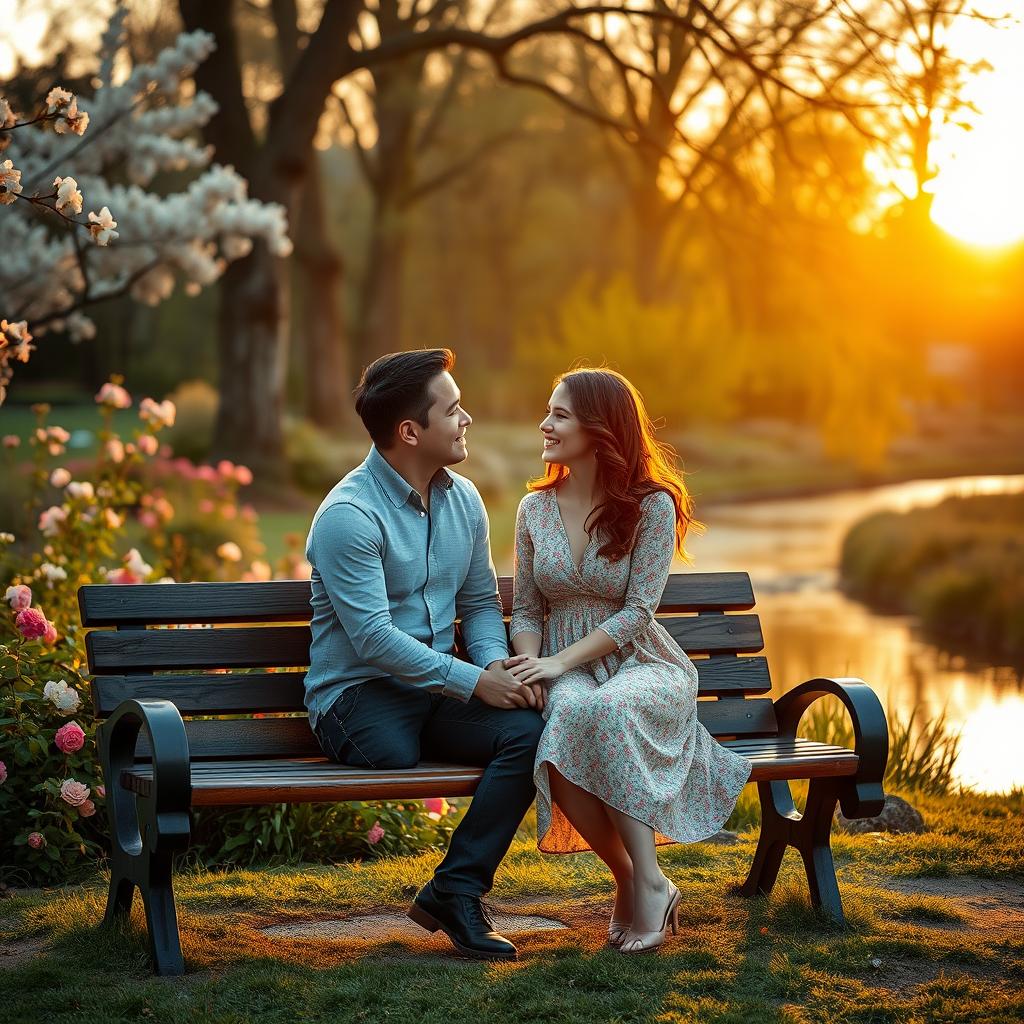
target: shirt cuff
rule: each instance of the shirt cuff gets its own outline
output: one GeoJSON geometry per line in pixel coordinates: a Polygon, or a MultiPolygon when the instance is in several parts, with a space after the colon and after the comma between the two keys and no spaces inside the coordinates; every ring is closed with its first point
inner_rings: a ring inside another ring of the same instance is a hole
{"type": "Polygon", "coordinates": [[[496,644],[487,648],[482,656],[473,658],[474,663],[481,666],[486,667],[495,661],[503,661],[510,656],[510,652],[507,642],[500,645],[496,644]]]}
{"type": "Polygon", "coordinates": [[[445,696],[453,697],[463,702],[467,702],[472,696],[481,675],[484,669],[464,661],[457,657],[449,656],[449,665],[442,691],[445,696]]]}

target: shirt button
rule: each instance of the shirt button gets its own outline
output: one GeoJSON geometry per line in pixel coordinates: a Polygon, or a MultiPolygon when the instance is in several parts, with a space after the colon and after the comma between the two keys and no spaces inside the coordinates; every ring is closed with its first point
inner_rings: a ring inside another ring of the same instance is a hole
{"type": "Polygon", "coordinates": [[[424,511],[420,511],[419,513],[420,517],[425,517],[426,513],[424,511]]]}

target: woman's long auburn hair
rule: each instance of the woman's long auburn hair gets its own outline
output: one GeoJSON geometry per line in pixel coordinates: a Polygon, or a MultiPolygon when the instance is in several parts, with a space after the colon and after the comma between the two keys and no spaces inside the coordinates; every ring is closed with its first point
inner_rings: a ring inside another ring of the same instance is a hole
{"type": "MultiPolygon", "coordinates": [[[[598,553],[613,562],[622,559],[634,546],[641,513],[641,501],[650,493],[660,490],[671,495],[676,508],[675,549],[682,558],[691,561],[683,543],[689,529],[702,530],[704,525],[694,518],[694,506],[677,463],[677,455],[671,446],[658,440],[641,396],[628,379],[612,369],[584,367],[568,371],[555,379],[552,388],[564,383],[569,391],[574,413],[594,446],[597,465],[597,481],[605,500],[592,511],[586,526],[588,534],[596,533],[605,540],[598,553]]],[[[530,492],[556,488],[570,473],[567,467],[549,462],[543,475],[527,484],[530,492]]]]}

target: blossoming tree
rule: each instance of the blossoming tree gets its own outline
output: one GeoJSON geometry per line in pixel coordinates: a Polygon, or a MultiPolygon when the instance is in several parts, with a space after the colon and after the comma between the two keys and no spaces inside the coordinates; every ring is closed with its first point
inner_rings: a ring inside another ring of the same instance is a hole
{"type": "Polygon", "coordinates": [[[152,62],[130,66],[122,49],[124,10],[117,8],[102,39],[97,92],[91,97],[77,97],[59,87],[52,89],[34,115],[21,116],[0,97],[0,219],[0,400],[4,399],[15,362],[28,362],[36,339],[48,331],[67,330],[75,340],[93,337],[96,329],[84,310],[92,304],[127,294],[153,306],[169,296],[178,282],[192,295],[217,280],[231,261],[247,255],[257,237],[276,255],[290,253],[284,207],[247,198],[247,183],[233,168],[211,164],[212,150],[195,141],[195,134],[218,109],[208,94],[192,89],[191,75],[214,50],[214,38],[205,31],[184,32],[152,62]],[[183,192],[162,195],[151,187],[159,172],[190,169],[198,173],[183,192]]]}

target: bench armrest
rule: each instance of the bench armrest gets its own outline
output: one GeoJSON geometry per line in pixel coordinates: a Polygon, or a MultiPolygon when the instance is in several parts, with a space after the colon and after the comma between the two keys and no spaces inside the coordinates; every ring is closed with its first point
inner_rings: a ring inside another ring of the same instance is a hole
{"type": "Polygon", "coordinates": [[[844,705],[851,718],[854,732],[854,749],[859,758],[858,772],[849,780],[840,785],[840,803],[846,818],[865,818],[880,815],[885,801],[883,783],[888,756],[888,731],[885,713],[877,696],[868,684],[857,678],[829,678],[821,677],[804,682],[786,693],[774,703],[780,735],[795,738],[798,724],[806,709],[821,696],[836,696],[844,705]]]}
{"type": "Polygon", "coordinates": [[[160,699],[126,699],[99,728],[100,753],[110,810],[111,827],[116,831],[116,840],[122,851],[140,854],[144,843],[153,852],[184,850],[188,846],[190,830],[189,810],[191,802],[190,761],[188,740],[180,713],[172,702],[160,699]],[[135,751],[139,733],[144,729],[149,741],[152,760],[152,788],[150,796],[136,798],[121,786],[121,772],[136,765],[135,751]]]}

